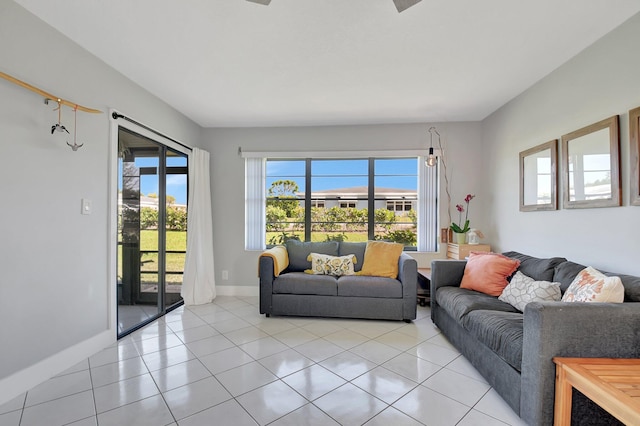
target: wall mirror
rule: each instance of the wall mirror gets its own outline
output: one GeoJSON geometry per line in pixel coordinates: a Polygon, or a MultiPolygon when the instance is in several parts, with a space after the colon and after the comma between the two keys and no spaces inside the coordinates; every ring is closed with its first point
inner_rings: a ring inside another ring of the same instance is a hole
{"type": "Polygon", "coordinates": [[[557,140],[553,140],[524,151],[520,152],[519,172],[520,178],[520,211],[534,211],[557,210],[557,140]]]}
{"type": "Polygon", "coordinates": [[[612,207],[621,205],[620,184],[619,149],[619,121],[617,115],[562,136],[563,208],[578,208],[612,207]]]}
{"type": "Polygon", "coordinates": [[[630,147],[630,166],[631,190],[630,203],[633,205],[640,205],[640,107],[639,107],[629,111],[630,147]]]}

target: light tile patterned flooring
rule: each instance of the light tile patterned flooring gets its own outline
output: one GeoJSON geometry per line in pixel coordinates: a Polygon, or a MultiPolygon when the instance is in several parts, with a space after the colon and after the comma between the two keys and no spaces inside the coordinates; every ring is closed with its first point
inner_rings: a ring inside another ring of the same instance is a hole
{"type": "Polygon", "coordinates": [[[0,426],[63,425],[178,425],[183,426],[214,425],[391,425],[519,425],[524,424],[466,360],[433,325],[429,317],[429,308],[418,307],[418,319],[413,322],[284,317],[266,317],[258,313],[258,298],[220,296],[212,304],[180,308],[0,407],[0,426]]]}

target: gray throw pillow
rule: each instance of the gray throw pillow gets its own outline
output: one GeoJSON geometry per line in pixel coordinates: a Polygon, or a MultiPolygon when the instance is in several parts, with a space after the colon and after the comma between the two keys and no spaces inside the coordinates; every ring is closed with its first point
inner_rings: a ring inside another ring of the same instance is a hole
{"type": "Polygon", "coordinates": [[[356,256],[357,261],[358,262],[354,264],[355,272],[361,271],[364,261],[364,256],[367,244],[366,242],[341,242],[339,246],[339,256],[346,256],[344,255],[352,254],[356,256]]]}
{"type": "Polygon", "coordinates": [[[285,244],[287,249],[289,260],[289,270],[295,272],[301,272],[308,269],[311,269],[312,265],[311,261],[307,260],[308,256],[312,253],[327,254],[327,255],[338,256],[338,242],[301,242],[297,240],[288,240],[285,244]]]}

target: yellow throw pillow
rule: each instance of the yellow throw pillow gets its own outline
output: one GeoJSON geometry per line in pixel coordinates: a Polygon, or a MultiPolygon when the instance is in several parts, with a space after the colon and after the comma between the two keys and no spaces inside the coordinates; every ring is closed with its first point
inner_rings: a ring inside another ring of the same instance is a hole
{"type": "Polygon", "coordinates": [[[357,261],[356,256],[352,254],[338,257],[324,254],[314,253],[310,253],[307,260],[312,262],[312,268],[303,271],[308,274],[341,276],[344,275],[354,275],[354,265],[357,261]]]}
{"type": "Polygon", "coordinates": [[[356,275],[362,275],[386,277],[395,279],[398,275],[398,260],[404,248],[403,244],[377,241],[369,241],[366,247],[362,270],[356,273],[356,275]]]}

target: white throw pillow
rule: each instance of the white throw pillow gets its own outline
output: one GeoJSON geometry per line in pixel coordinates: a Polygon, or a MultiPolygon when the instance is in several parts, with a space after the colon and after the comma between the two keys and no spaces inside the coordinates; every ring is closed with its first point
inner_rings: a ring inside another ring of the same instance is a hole
{"type": "Polygon", "coordinates": [[[510,304],[520,311],[524,311],[526,304],[535,301],[561,301],[561,295],[560,284],[546,281],[535,281],[533,278],[529,277],[518,271],[515,274],[508,285],[504,289],[498,299],[510,304]]]}
{"type": "Polygon", "coordinates": [[[312,268],[309,270],[305,270],[305,272],[311,274],[332,275],[336,276],[349,275],[355,275],[354,267],[354,263],[357,263],[357,259],[353,254],[342,256],[333,256],[324,254],[310,253],[307,260],[312,262],[312,268]]]}
{"type": "Polygon", "coordinates": [[[621,303],[624,301],[624,287],[619,277],[615,276],[609,277],[591,267],[587,267],[578,274],[567,289],[562,299],[563,302],[598,302],[621,303]]]}

